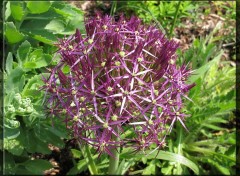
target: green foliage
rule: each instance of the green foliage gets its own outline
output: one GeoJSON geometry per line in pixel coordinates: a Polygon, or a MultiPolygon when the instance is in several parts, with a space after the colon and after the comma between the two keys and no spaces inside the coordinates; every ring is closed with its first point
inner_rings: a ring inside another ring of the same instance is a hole
{"type": "Polygon", "coordinates": [[[38,153],[45,154],[50,154],[49,143],[62,149],[65,145],[63,139],[68,137],[64,124],[58,119],[49,119],[46,115],[45,111],[42,106],[42,102],[44,98],[44,93],[38,90],[43,85],[42,76],[47,77],[48,74],[43,71],[45,67],[49,66],[57,61],[52,62],[55,47],[50,46],[60,37],[66,34],[70,34],[74,33],[76,28],[82,29],[83,12],[68,4],[60,2],[40,2],[31,1],[27,2],[21,1],[15,2],[11,1],[6,3],[4,30],[5,38],[9,46],[7,52],[7,57],[5,61],[4,82],[4,149],[7,155],[4,168],[6,174],[11,175],[15,174],[32,175],[36,175],[43,174],[44,171],[53,167],[48,161],[38,159],[30,160],[32,154],[38,153]],[[77,18],[78,22],[72,22],[77,18]],[[56,125],[53,128],[52,124],[56,125]]]}
{"type": "Polygon", "coordinates": [[[7,40],[10,44],[14,44],[21,41],[22,39],[23,41],[24,36],[21,32],[20,33],[16,27],[13,22],[6,22],[4,28],[5,26],[5,35],[7,40]]]}
{"type": "MultiPolygon", "coordinates": [[[[83,12],[67,3],[61,2],[8,1],[6,5],[4,29],[4,35],[9,47],[6,53],[4,76],[4,94],[4,135],[3,148],[5,152],[5,161],[4,170],[6,175],[43,175],[44,171],[53,167],[48,161],[40,159],[31,160],[33,155],[38,153],[46,155],[51,153],[48,143],[63,149],[64,145],[63,139],[69,138],[64,124],[56,117],[48,118],[42,106],[44,95],[39,89],[43,84],[42,76],[47,77],[46,68],[57,63],[57,57],[53,61],[53,53],[57,50],[52,44],[65,35],[73,34],[78,27],[84,33],[83,18],[83,12]]],[[[180,64],[187,63],[195,70],[194,74],[190,77],[189,82],[195,82],[196,86],[190,91],[189,96],[194,102],[186,101],[185,112],[191,116],[184,121],[189,131],[185,131],[178,122],[171,133],[167,136],[166,147],[160,150],[153,150],[157,147],[152,145],[152,150],[135,154],[128,148],[121,149],[119,166],[116,174],[121,175],[128,174],[165,175],[222,174],[235,175],[236,136],[234,127],[235,119],[234,111],[236,106],[235,97],[235,65],[227,61],[222,61],[223,51],[215,44],[223,39],[214,35],[222,26],[218,25],[210,35],[205,38],[195,39],[190,49],[183,54],[179,50],[180,64]]],[[[125,3],[121,2],[112,4],[112,14],[117,9],[125,8],[133,11],[142,18],[144,22],[149,23],[153,20],[167,31],[171,30],[178,2],[143,1],[138,3],[130,2],[125,3]]],[[[99,174],[106,175],[109,164],[109,159],[105,154],[99,158],[92,148],[88,149],[88,155],[86,148],[80,146],[80,150],[71,149],[74,166],[68,171],[68,175],[74,175],[91,171],[89,157],[95,165],[99,174]]],[[[187,18],[194,21],[197,16],[194,11],[201,3],[186,1],[181,3],[177,18],[176,25],[181,27],[181,19],[187,18]]],[[[234,12],[226,5],[227,19],[234,19],[234,12]]],[[[134,134],[129,130],[124,128],[125,132],[120,136],[130,136],[134,134]]],[[[64,73],[69,72],[69,67],[62,68],[64,73]]]]}
{"type": "Polygon", "coordinates": [[[72,6],[66,3],[59,2],[37,1],[21,2],[6,2],[5,23],[5,35],[7,40],[9,44],[15,44],[23,40],[24,38],[30,41],[33,39],[37,42],[42,42],[46,44],[53,45],[57,41],[57,37],[61,37],[65,35],[73,34],[78,27],[84,33],[83,18],[83,12],[72,6]]]}
{"type": "MultiPolygon", "coordinates": [[[[133,1],[129,1],[126,6],[125,3],[120,3],[119,6],[121,6],[117,9],[122,10],[124,10],[120,8],[122,8],[134,11],[138,17],[139,17],[146,23],[156,22],[157,24],[160,23],[160,24],[164,29],[169,36],[171,30],[170,30],[174,20],[175,14],[177,9],[178,1],[172,1],[174,2],[168,1],[144,1],[136,3],[133,1]]],[[[179,26],[182,18],[189,17],[187,18],[194,19],[196,16],[195,9],[199,8],[198,7],[198,4],[193,2],[188,1],[184,1],[180,3],[180,5],[179,10],[177,16],[176,22],[177,26],[179,26]]]]}

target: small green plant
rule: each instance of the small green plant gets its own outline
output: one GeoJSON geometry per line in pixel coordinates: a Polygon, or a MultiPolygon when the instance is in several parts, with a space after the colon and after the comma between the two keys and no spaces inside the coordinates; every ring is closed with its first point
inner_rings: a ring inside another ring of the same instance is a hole
{"type": "Polygon", "coordinates": [[[38,90],[43,85],[42,76],[45,75],[43,71],[45,67],[56,63],[52,62],[53,52],[55,52],[55,47],[52,45],[57,41],[57,37],[74,33],[76,28],[82,28],[83,13],[78,9],[65,3],[57,2],[46,2],[42,1],[35,2],[31,1],[25,2],[15,1],[3,3],[5,7],[4,36],[7,44],[5,65],[3,73],[4,77],[4,138],[3,149],[5,152],[5,157],[4,174],[8,175],[19,174],[31,174],[29,175],[43,174],[44,171],[53,167],[48,161],[40,159],[31,160],[31,155],[38,153],[50,155],[51,151],[48,147],[49,143],[62,149],[64,146],[63,138],[67,138],[66,130],[62,127],[65,126],[58,120],[47,118],[42,105],[44,94],[38,90]],[[51,121],[56,124],[54,128],[51,121]]]}

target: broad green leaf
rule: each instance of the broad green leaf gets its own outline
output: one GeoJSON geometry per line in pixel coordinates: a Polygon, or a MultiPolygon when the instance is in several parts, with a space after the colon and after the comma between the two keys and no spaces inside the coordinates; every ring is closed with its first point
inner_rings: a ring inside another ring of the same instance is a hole
{"type": "Polygon", "coordinates": [[[4,162],[3,168],[4,166],[4,173],[7,175],[14,175],[16,170],[16,165],[13,157],[10,153],[6,152],[5,153],[4,161],[3,164],[4,162]]]}
{"type": "Polygon", "coordinates": [[[4,130],[4,138],[9,139],[14,139],[20,135],[20,129],[19,128],[15,128],[15,129],[5,127],[4,130]]]}
{"type": "Polygon", "coordinates": [[[51,20],[45,27],[45,29],[50,31],[51,32],[56,33],[54,34],[58,33],[62,33],[60,32],[64,31],[65,27],[64,22],[61,20],[53,19],[55,20],[51,20]]]}
{"type": "Polygon", "coordinates": [[[35,136],[34,132],[32,130],[30,131],[23,130],[25,131],[25,141],[24,145],[27,151],[31,153],[35,153],[36,152],[46,154],[50,154],[51,152],[49,148],[48,149],[48,144],[43,142],[35,136]]]}
{"type": "Polygon", "coordinates": [[[33,173],[27,170],[24,166],[20,165],[18,165],[16,169],[17,176],[18,175],[33,175],[33,173]]]}
{"type": "Polygon", "coordinates": [[[53,145],[61,148],[64,147],[64,142],[56,135],[50,131],[49,132],[48,128],[45,127],[41,125],[38,128],[38,125],[35,129],[34,127],[34,132],[37,138],[44,142],[45,143],[49,143],[53,144],[53,145]]]}
{"type": "Polygon", "coordinates": [[[24,163],[25,168],[34,174],[39,175],[43,175],[44,173],[44,171],[48,170],[52,168],[53,168],[53,167],[50,162],[42,159],[37,159],[33,160],[28,160],[28,161],[24,163]]]}
{"type": "Polygon", "coordinates": [[[38,91],[40,90],[27,89],[25,90],[23,95],[27,97],[32,97],[34,99],[40,98],[42,94],[40,94],[42,93],[38,91]]]}
{"type": "Polygon", "coordinates": [[[12,71],[7,78],[5,85],[6,91],[6,93],[13,91],[17,93],[18,91],[19,93],[19,84],[22,77],[24,73],[24,71],[19,67],[18,67],[13,70],[12,71]]]}
{"type": "Polygon", "coordinates": [[[42,86],[43,84],[42,77],[43,75],[46,79],[47,78],[49,74],[44,73],[41,75],[35,75],[29,79],[22,92],[22,95],[27,96],[28,96],[26,92],[28,91],[26,90],[39,90],[38,87],[38,86],[42,86]]]}
{"type": "Polygon", "coordinates": [[[17,51],[17,57],[20,61],[24,63],[25,62],[28,60],[28,55],[31,50],[31,45],[27,40],[23,42],[19,47],[17,51]]]}
{"type": "Polygon", "coordinates": [[[26,62],[24,65],[25,68],[34,69],[38,68],[45,67],[50,63],[52,59],[51,55],[45,54],[44,54],[40,57],[42,58],[39,58],[34,61],[26,62]]]}
{"type": "Polygon", "coordinates": [[[21,21],[24,15],[24,13],[23,2],[17,2],[17,1],[15,2],[14,1],[10,2],[10,4],[11,14],[15,20],[20,21],[21,21]]]}
{"type": "Polygon", "coordinates": [[[59,126],[51,127],[48,128],[48,130],[52,132],[54,134],[62,138],[67,138],[67,131],[64,125],[62,128],[59,124],[59,126]]]}
{"type": "Polygon", "coordinates": [[[21,41],[22,39],[23,41],[24,35],[17,30],[13,22],[6,22],[5,25],[5,35],[7,39],[7,41],[11,44],[13,44],[21,41]]]}
{"type": "Polygon", "coordinates": [[[27,7],[30,11],[30,13],[34,14],[38,14],[43,13],[47,11],[48,11],[51,6],[51,2],[47,1],[30,1],[28,2],[27,3],[27,7]]]}
{"type": "Polygon", "coordinates": [[[56,42],[57,42],[57,40],[56,36],[55,36],[51,33],[45,30],[37,30],[35,31],[34,31],[30,33],[28,33],[31,37],[39,41],[47,44],[52,45],[56,42]]]}
{"type": "Polygon", "coordinates": [[[46,25],[49,24],[50,20],[46,19],[48,20],[43,19],[39,19],[37,20],[27,20],[22,23],[21,28],[21,32],[25,33],[26,34],[35,39],[44,43],[51,44],[51,46],[54,42],[58,41],[57,40],[56,36],[52,33],[45,29],[46,25]]]}
{"type": "Polygon", "coordinates": [[[11,52],[9,52],[6,60],[6,70],[9,76],[10,72],[11,73],[13,65],[13,57],[11,52]]]}

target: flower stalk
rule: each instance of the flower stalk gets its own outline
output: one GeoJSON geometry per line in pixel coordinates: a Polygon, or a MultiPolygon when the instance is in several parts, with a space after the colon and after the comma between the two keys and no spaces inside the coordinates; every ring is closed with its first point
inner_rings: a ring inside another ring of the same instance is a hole
{"type": "MultiPolygon", "coordinates": [[[[119,161],[119,157],[120,147],[115,148],[117,149],[112,149],[112,151],[113,157],[110,157],[109,163],[111,164],[109,164],[108,173],[110,175],[116,175],[118,169],[119,161]]],[[[114,138],[116,139],[114,140],[119,141],[119,138],[117,137],[114,138]]],[[[117,132],[118,134],[118,129],[117,132]]]]}

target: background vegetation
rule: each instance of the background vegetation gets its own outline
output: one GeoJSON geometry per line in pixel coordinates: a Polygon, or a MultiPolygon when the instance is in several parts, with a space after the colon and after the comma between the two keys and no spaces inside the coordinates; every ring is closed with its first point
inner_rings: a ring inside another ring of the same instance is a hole
{"type": "MultiPolygon", "coordinates": [[[[4,36],[5,44],[4,69],[2,70],[4,86],[4,101],[1,105],[4,114],[3,125],[4,139],[1,139],[5,156],[4,172],[6,175],[64,174],[74,175],[82,173],[89,174],[88,166],[89,158],[83,148],[79,149],[75,141],[67,131],[60,118],[47,116],[42,105],[45,93],[38,90],[43,85],[41,73],[47,77],[47,68],[56,64],[58,56],[54,55],[56,48],[54,44],[61,36],[74,34],[76,27],[84,34],[84,15],[91,16],[97,11],[116,16],[123,12],[128,16],[135,15],[141,18],[144,23],[157,25],[168,37],[179,41],[180,47],[178,51],[179,63],[187,62],[191,68],[195,70],[194,74],[190,77],[189,82],[195,82],[196,86],[190,91],[189,96],[194,102],[186,101],[185,112],[190,115],[185,122],[190,132],[185,131],[179,124],[175,125],[173,132],[168,136],[166,146],[161,152],[156,151],[147,156],[141,153],[133,155],[130,149],[122,149],[120,156],[120,165],[117,174],[141,174],[145,175],[156,174],[168,175],[173,174],[193,174],[206,175],[219,174],[234,175],[236,171],[236,156],[239,150],[239,146],[236,142],[236,119],[235,115],[236,107],[235,73],[236,69],[235,49],[236,37],[235,21],[236,15],[236,2],[213,1],[195,2],[186,1],[160,2],[149,1],[133,2],[105,2],[101,1],[91,2],[57,2],[41,1],[37,2],[29,1],[9,1],[4,4],[4,36]]],[[[106,174],[109,162],[108,156],[104,155],[99,159],[90,147],[91,156],[98,170],[98,174],[106,174]]]]}

